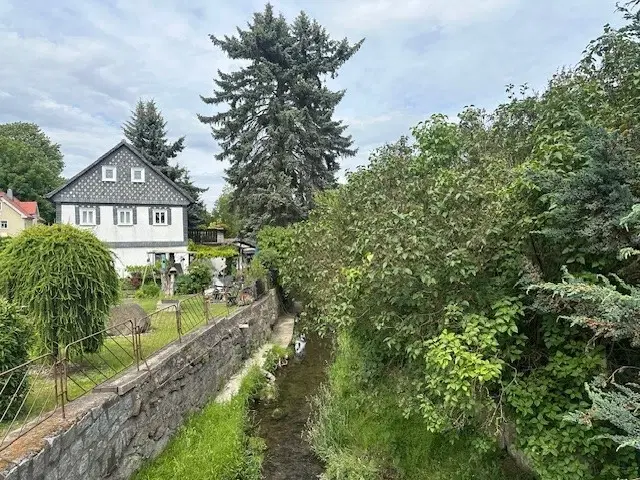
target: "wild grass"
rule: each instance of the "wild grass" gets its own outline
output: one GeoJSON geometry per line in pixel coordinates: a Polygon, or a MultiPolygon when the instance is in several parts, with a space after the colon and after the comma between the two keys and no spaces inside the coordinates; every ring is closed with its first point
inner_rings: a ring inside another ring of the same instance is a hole
{"type": "Polygon", "coordinates": [[[330,368],[328,385],[324,386],[314,403],[314,417],[310,423],[309,438],[315,451],[326,464],[324,480],[371,480],[392,479],[415,480],[505,480],[526,478],[521,476],[509,477],[503,470],[501,456],[490,442],[488,450],[482,451],[477,448],[480,439],[470,432],[450,436],[438,435],[428,432],[420,418],[405,418],[394,394],[396,379],[389,377],[385,379],[375,378],[376,388],[367,388],[365,363],[366,353],[347,337],[340,336],[335,362],[330,368]]]}
{"type": "Polygon", "coordinates": [[[267,383],[259,367],[253,367],[243,380],[238,394],[226,403],[211,402],[199,413],[192,416],[179,431],[162,454],[156,459],[144,467],[134,476],[132,480],[158,480],[173,479],[206,480],[260,480],[262,459],[265,446],[262,440],[249,435],[250,425],[250,402],[258,396],[267,383]]]}

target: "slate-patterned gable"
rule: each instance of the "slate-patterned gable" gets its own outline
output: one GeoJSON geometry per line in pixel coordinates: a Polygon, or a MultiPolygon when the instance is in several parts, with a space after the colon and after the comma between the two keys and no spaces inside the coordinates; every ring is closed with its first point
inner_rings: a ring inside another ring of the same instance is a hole
{"type": "Polygon", "coordinates": [[[51,199],[56,203],[122,204],[139,205],[161,205],[184,206],[189,205],[190,201],[168,182],[140,160],[127,146],[123,144],[104,159],[54,195],[51,199]],[[117,168],[116,182],[102,182],[102,166],[113,166],[117,168]],[[145,168],[145,183],[136,183],[131,181],[131,167],[140,167],[145,168]]]}

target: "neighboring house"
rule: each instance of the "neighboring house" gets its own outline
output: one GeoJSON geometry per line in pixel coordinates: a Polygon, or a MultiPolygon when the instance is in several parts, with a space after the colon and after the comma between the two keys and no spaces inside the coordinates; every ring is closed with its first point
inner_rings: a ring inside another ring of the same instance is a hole
{"type": "MultiPolygon", "coordinates": [[[[198,244],[213,246],[233,246],[238,250],[238,254],[235,258],[235,267],[236,271],[240,271],[248,266],[256,251],[256,244],[251,240],[240,238],[225,238],[225,229],[217,226],[216,228],[200,229],[195,229],[189,230],[189,239],[198,244]]],[[[219,275],[226,270],[227,264],[227,258],[217,257],[211,260],[215,275],[219,275]]]]}
{"type": "Polygon", "coordinates": [[[189,261],[188,248],[187,207],[194,202],[191,197],[150,163],[129,143],[122,141],[62,186],[48,195],[56,207],[56,222],[71,224],[92,231],[111,248],[115,255],[116,268],[121,276],[126,275],[126,267],[153,263],[165,256],[169,262],[176,262],[186,267],[189,261]]]}
{"type": "Polygon", "coordinates": [[[25,229],[42,221],[39,215],[38,203],[34,201],[21,201],[14,196],[12,190],[9,188],[7,192],[0,191],[0,237],[15,236],[25,229]]]}

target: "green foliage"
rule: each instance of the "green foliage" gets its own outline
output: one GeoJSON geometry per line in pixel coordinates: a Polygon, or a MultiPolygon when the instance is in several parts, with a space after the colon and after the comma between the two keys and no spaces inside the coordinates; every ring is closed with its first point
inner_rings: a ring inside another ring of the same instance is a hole
{"type": "MultiPolygon", "coordinates": [[[[393,377],[371,377],[371,363],[378,353],[344,335],[340,335],[334,364],[329,369],[329,383],[314,401],[314,415],[310,422],[309,438],[315,451],[326,464],[324,480],[374,480],[390,478],[444,480],[452,479],[467,480],[498,480],[510,478],[501,471],[499,458],[494,445],[489,444],[487,449],[480,451],[473,447],[481,441],[469,430],[457,439],[450,435],[442,435],[429,432],[428,423],[419,416],[404,417],[396,405],[397,385],[403,380],[401,371],[395,370],[393,377]]],[[[511,478],[525,479],[526,475],[522,474],[511,478]]]]}
{"type": "Polygon", "coordinates": [[[209,260],[197,260],[190,265],[189,268],[188,273],[180,276],[176,279],[176,291],[180,294],[190,294],[201,293],[206,289],[211,287],[213,276],[213,270],[209,260]]]}
{"type": "Polygon", "coordinates": [[[263,264],[261,263],[260,259],[254,258],[246,269],[245,268],[246,280],[249,282],[262,281],[266,281],[267,275],[267,271],[263,264]]]}
{"type": "Polygon", "coordinates": [[[135,298],[159,298],[161,289],[156,283],[151,283],[149,282],[142,285],[140,289],[136,291],[135,298]]]}
{"type": "Polygon", "coordinates": [[[211,263],[206,261],[196,261],[189,265],[189,272],[188,274],[198,286],[198,291],[200,292],[206,289],[211,287],[212,283],[212,275],[213,275],[211,263]]]}
{"type": "MultiPolygon", "coordinates": [[[[0,374],[25,363],[29,360],[29,349],[31,342],[31,332],[28,326],[27,320],[22,311],[0,296],[0,374]]],[[[26,373],[26,369],[17,371],[14,375],[0,377],[0,412],[12,416],[20,405],[28,389],[28,380],[23,382],[23,377],[26,373]]]]}
{"type": "Polygon", "coordinates": [[[198,259],[226,258],[230,258],[238,256],[238,248],[232,245],[217,245],[217,246],[197,244],[189,240],[189,252],[194,253],[198,259]]]}
{"type": "Polygon", "coordinates": [[[234,237],[238,235],[240,231],[242,221],[234,209],[232,202],[233,189],[226,184],[222,192],[215,202],[214,207],[211,213],[212,221],[213,225],[218,226],[223,226],[225,229],[225,234],[230,237],[234,237]]]}
{"type": "Polygon", "coordinates": [[[10,240],[10,237],[0,237],[0,252],[3,250],[10,240]]]}
{"type": "Polygon", "coordinates": [[[252,399],[257,397],[266,384],[266,379],[258,367],[253,367],[242,381],[239,393],[231,400],[224,403],[212,402],[199,413],[190,418],[158,458],[146,466],[133,477],[136,480],[161,480],[171,478],[182,478],[192,480],[258,480],[262,479],[261,468],[265,446],[263,439],[250,436],[247,431],[251,428],[249,406],[252,399]]]}
{"type": "MultiPolygon", "coordinates": [[[[39,349],[56,353],[63,346],[104,329],[110,307],[117,302],[119,290],[118,276],[114,268],[111,250],[90,232],[67,225],[37,226],[27,229],[11,240],[0,253],[0,294],[17,304],[26,306],[29,318],[34,324],[39,349]]],[[[99,348],[104,339],[102,335],[95,335],[77,346],[85,351],[94,352],[99,348]]]]}
{"type": "Polygon", "coordinates": [[[238,30],[238,36],[220,38],[211,35],[212,42],[233,60],[245,60],[246,65],[231,73],[218,72],[219,78],[215,80],[216,89],[213,97],[201,97],[207,105],[227,104],[231,108],[211,116],[199,116],[200,121],[211,126],[214,137],[223,149],[216,159],[230,162],[226,178],[232,187],[231,204],[244,223],[243,229],[251,234],[266,225],[282,226],[304,218],[312,207],[314,193],[335,186],[339,157],[355,155],[351,137],[345,134],[346,126],[340,121],[332,119],[336,107],[345,94],[344,90],[333,92],[327,88],[324,78],[335,77],[339,68],[360,48],[362,41],[351,46],[346,39],[334,41],[322,26],[301,12],[290,25],[283,16],[276,16],[270,3],[263,12],[255,13],[246,30],[238,30]]]}
{"type": "Polygon", "coordinates": [[[274,345],[267,353],[263,364],[263,368],[269,372],[274,373],[278,368],[282,360],[288,359],[293,356],[293,351],[291,347],[287,348],[280,347],[279,345],[274,345]]]}
{"type": "Polygon", "coordinates": [[[167,138],[166,122],[154,100],[144,101],[140,99],[131,113],[131,118],[122,126],[125,136],[145,157],[151,163],[160,169],[163,173],[191,196],[196,201],[188,209],[188,218],[189,228],[198,228],[206,219],[206,209],[200,198],[201,194],[208,190],[197,187],[192,183],[188,170],[178,165],[171,165],[170,161],[183,151],[185,137],[180,137],[175,143],[170,143],[167,138]]]}
{"type": "Polygon", "coordinates": [[[63,180],[61,176],[64,165],[62,153],[58,144],[54,144],[46,134],[35,124],[22,122],[15,123],[0,124],[0,190],[12,189],[16,197],[24,201],[37,201],[41,217],[49,222],[53,222],[55,218],[55,211],[50,202],[44,196],[62,184],[63,180]]]}
{"type": "Polygon", "coordinates": [[[254,259],[258,261],[266,268],[269,269],[278,270],[283,263],[289,251],[289,247],[292,237],[292,230],[281,227],[275,227],[265,226],[257,234],[258,251],[254,259]]]}
{"type": "MultiPolygon", "coordinates": [[[[366,347],[366,390],[371,397],[382,395],[381,378],[397,377],[394,406],[408,418],[422,418],[423,429],[435,435],[464,435],[470,430],[493,437],[505,423],[516,425],[516,447],[523,451],[541,480],[637,478],[639,453],[632,449],[618,450],[614,440],[635,446],[639,429],[634,406],[640,356],[637,347],[640,220],[640,78],[634,65],[640,64],[640,16],[625,12],[629,24],[617,31],[608,26],[604,35],[590,44],[577,68],[558,72],[540,94],[508,87],[509,100],[492,112],[469,107],[454,122],[438,114],[413,128],[413,144],[404,138],[373,153],[369,166],[348,175],[346,184],[317,196],[308,220],[258,238],[262,264],[278,269],[283,287],[307,306],[302,320],[322,333],[337,332],[366,347]],[[618,383],[605,388],[600,381],[586,390],[584,385],[628,365],[618,383]],[[572,413],[584,420],[582,424],[569,421],[572,413]]],[[[360,451],[343,451],[345,461],[365,470],[382,455],[362,456],[360,451]]],[[[343,439],[329,436],[323,456],[331,465],[330,454],[343,439]]]]}

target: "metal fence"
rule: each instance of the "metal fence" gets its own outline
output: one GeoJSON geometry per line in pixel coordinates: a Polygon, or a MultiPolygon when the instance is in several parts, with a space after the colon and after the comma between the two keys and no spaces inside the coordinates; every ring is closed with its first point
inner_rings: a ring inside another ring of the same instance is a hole
{"type": "MultiPolygon", "coordinates": [[[[182,342],[184,335],[208,323],[214,323],[228,316],[237,306],[238,302],[230,302],[226,299],[218,301],[202,294],[196,294],[181,299],[142,318],[125,321],[68,344],[56,355],[50,353],[40,356],[0,374],[0,451],[8,447],[11,443],[60,410],[65,417],[65,404],[80,397],[134,365],[138,370],[148,368],[145,361],[154,353],[175,341],[182,342]],[[97,350],[86,349],[87,345],[101,345],[97,350]]],[[[255,290],[252,301],[260,297],[255,290]]]]}

